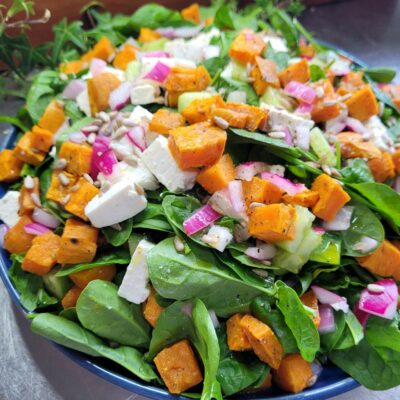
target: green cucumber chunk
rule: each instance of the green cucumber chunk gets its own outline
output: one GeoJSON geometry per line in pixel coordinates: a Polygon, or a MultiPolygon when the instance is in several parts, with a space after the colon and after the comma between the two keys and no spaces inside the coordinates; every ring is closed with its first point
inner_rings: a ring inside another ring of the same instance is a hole
{"type": "Polygon", "coordinates": [[[311,130],[310,135],[310,144],[312,149],[320,159],[322,164],[324,164],[333,167],[336,165],[336,159],[335,152],[331,148],[329,144],[322,131],[317,127],[316,127],[311,130]]]}
{"type": "Polygon", "coordinates": [[[60,266],[56,266],[47,274],[43,276],[43,282],[45,286],[47,291],[60,300],[63,298],[66,293],[73,285],[72,281],[66,276],[60,277],[54,276],[59,272],[61,268],[60,266]]]}

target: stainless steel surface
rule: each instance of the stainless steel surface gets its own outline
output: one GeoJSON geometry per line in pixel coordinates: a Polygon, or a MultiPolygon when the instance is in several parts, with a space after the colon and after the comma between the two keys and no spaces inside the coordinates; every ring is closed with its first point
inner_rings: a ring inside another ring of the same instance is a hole
{"type": "MultiPolygon", "coordinates": [[[[95,376],[74,364],[47,341],[29,331],[29,322],[11,303],[4,286],[0,284],[0,302],[2,309],[0,320],[0,400],[132,400],[140,397],[117,387],[95,376]]],[[[316,33],[316,35],[351,52],[373,65],[391,65],[400,70],[400,23],[400,3],[395,0],[349,0],[309,10],[302,19],[305,25],[316,33]]],[[[351,392],[334,398],[334,400],[396,400],[400,398],[400,388],[382,392],[371,392],[361,387],[351,392]]],[[[10,103],[0,105],[0,114],[11,112],[15,108],[10,103]]]]}

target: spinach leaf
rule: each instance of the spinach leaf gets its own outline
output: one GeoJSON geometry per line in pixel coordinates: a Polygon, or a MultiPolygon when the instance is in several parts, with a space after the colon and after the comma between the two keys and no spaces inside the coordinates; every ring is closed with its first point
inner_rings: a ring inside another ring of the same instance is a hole
{"type": "MultiPolygon", "coordinates": [[[[228,55],[231,44],[236,37],[237,36],[237,32],[229,31],[224,31],[226,32],[221,32],[219,36],[214,36],[211,41],[210,44],[217,45],[220,49],[220,58],[227,57],[228,55]]],[[[223,68],[227,65],[226,64],[222,66],[224,67],[223,68]]]]}
{"type": "Polygon", "coordinates": [[[291,330],[301,354],[306,361],[312,362],[320,348],[320,340],[318,332],[313,322],[305,310],[303,305],[295,291],[282,282],[277,282],[277,295],[278,299],[277,306],[282,313],[286,324],[291,330]]]}
{"type": "Polygon", "coordinates": [[[142,354],[135,349],[127,346],[122,346],[116,349],[106,346],[103,341],[89,331],[81,327],[79,324],[59,316],[47,313],[38,314],[33,320],[31,327],[32,331],[66,347],[79,351],[94,357],[104,357],[109,359],[124,367],[135,375],[147,382],[155,381],[158,379],[151,366],[143,360],[142,354]]]}
{"type": "Polygon", "coordinates": [[[191,242],[189,254],[178,253],[175,248],[173,238],[168,238],[157,244],[149,253],[147,257],[150,279],[157,292],[164,297],[179,300],[185,300],[197,297],[203,301],[209,309],[214,309],[219,316],[228,316],[235,312],[247,310],[252,299],[263,292],[270,295],[271,289],[259,286],[242,281],[216,258],[212,252],[191,242]]]}
{"type": "Polygon", "coordinates": [[[132,229],[146,229],[164,232],[168,233],[173,231],[165,216],[164,211],[161,205],[153,203],[148,203],[147,208],[134,217],[132,221],[133,222],[132,229]]]}
{"type": "Polygon", "coordinates": [[[265,49],[264,52],[264,57],[267,59],[271,60],[276,66],[279,71],[281,71],[285,68],[286,68],[290,59],[291,58],[289,53],[281,51],[275,51],[272,45],[268,44],[265,49]]]}
{"type": "Polygon", "coordinates": [[[321,340],[321,347],[328,353],[336,348],[336,344],[338,343],[342,336],[346,325],[345,320],[345,314],[341,311],[338,312],[334,311],[335,325],[335,330],[329,333],[321,334],[320,338],[321,340]]]}
{"type": "Polygon", "coordinates": [[[297,50],[298,44],[298,32],[292,21],[291,17],[284,11],[275,7],[269,17],[271,24],[277,31],[281,32],[285,39],[290,49],[297,50]]]}
{"type": "Polygon", "coordinates": [[[346,230],[341,232],[342,244],[342,255],[357,257],[358,256],[362,256],[370,254],[380,246],[385,237],[385,232],[381,223],[374,213],[367,207],[361,204],[354,203],[350,204],[354,207],[351,218],[350,227],[346,230]],[[377,241],[377,244],[375,248],[367,252],[355,249],[355,246],[365,237],[371,238],[377,241]]]}
{"type": "Polygon", "coordinates": [[[213,57],[203,61],[202,65],[207,69],[209,73],[212,78],[215,77],[218,72],[221,71],[225,68],[229,61],[228,57],[213,57]]]}
{"type": "Polygon", "coordinates": [[[263,11],[259,8],[255,8],[247,12],[236,13],[232,5],[224,4],[216,11],[214,19],[214,24],[218,27],[222,29],[241,30],[245,28],[251,29],[255,32],[258,28],[258,23],[257,16],[263,11]]]}
{"type": "Polygon", "coordinates": [[[3,122],[12,125],[16,127],[23,132],[25,132],[29,130],[29,128],[25,125],[23,121],[16,117],[5,115],[0,115],[0,122],[3,122]]]}
{"type": "Polygon", "coordinates": [[[84,118],[84,113],[80,110],[77,102],[72,100],[66,100],[68,101],[64,101],[64,111],[67,117],[71,120],[72,124],[73,124],[84,118]]]}
{"type": "Polygon", "coordinates": [[[13,255],[11,258],[12,264],[8,272],[10,278],[13,284],[20,294],[20,302],[24,308],[29,311],[33,311],[38,308],[44,308],[58,303],[58,300],[47,293],[44,287],[43,280],[40,276],[29,273],[22,270],[21,265],[23,258],[22,256],[17,256],[13,255]]]}
{"type": "Polygon", "coordinates": [[[253,88],[249,83],[237,80],[232,78],[226,77],[220,77],[215,84],[216,88],[218,89],[222,88],[227,89],[228,92],[235,91],[242,91],[246,93],[246,101],[248,104],[258,106],[259,104],[259,98],[253,88]]]}
{"type": "Polygon", "coordinates": [[[117,248],[110,252],[109,250],[105,250],[99,253],[93,261],[89,263],[76,264],[72,265],[67,265],[61,269],[62,270],[55,275],[59,277],[69,275],[73,273],[101,266],[113,264],[118,264],[125,265],[129,264],[131,258],[129,251],[124,248],[117,248]]]}
{"type": "Polygon", "coordinates": [[[389,95],[382,91],[379,87],[370,76],[366,75],[365,76],[366,79],[373,89],[377,99],[386,105],[390,107],[398,113],[398,109],[391,98],[390,99],[389,95]]]}
{"type": "Polygon", "coordinates": [[[83,127],[88,125],[95,119],[91,117],[85,117],[73,123],[70,127],[69,127],[65,129],[57,136],[56,143],[57,153],[59,149],[64,142],[68,139],[70,133],[78,131],[83,127]]]}
{"type": "Polygon", "coordinates": [[[345,183],[352,183],[375,182],[367,163],[367,162],[360,158],[356,158],[354,159],[350,159],[347,163],[348,165],[340,170],[342,177],[342,181],[345,183]]]}
{"type": "Polygon", "coordinates": [[[374,81],[380,83],[389,83],[395,78],[396,74],[396,70],[391,68],[385,67],[377,67],[373,68],[364,68],[363,70],[366,75],[374,81]]]}
{"type": "Polygon", "coordinates": [[[103,233],[108,243],[115,247],[121,246],[127,242],[132,232],[133,222],[132,218],[124,221],[119,224],[121,228],[120,230],[115,229],[112,227],[106,227],[102,229],[102,233],[103,233]]]}
{"type": "Polygon", "coordinates": [[[342,334],[338,341],[335,343],[334,350],[341,350],[349,348],[358,345],[364,337],[363,327],[355,316],[350,310],[344,315],[344,319],[345,325],[342,334]]]}
{"type": "Polygon", "coordinates": [[[118,287],[113,283],[101,280],[94,280],[88,284],[79,297],[77,302],[76,309],[79,320],[84,327],[101,337],[121,344],[136,347],[146,347],[150,339],[149,335],[150,327],[144,319],[142,314],[140,305],[130,303],[118,295],[118,287]]]}
{"type": "Polygon", "coordinates": [[[322,79],[325,79],[326,75],[322,68],[315,64],[311,64],[310,67],[310,77],[312,82],[314,82],[318,81],[322,79]]]}

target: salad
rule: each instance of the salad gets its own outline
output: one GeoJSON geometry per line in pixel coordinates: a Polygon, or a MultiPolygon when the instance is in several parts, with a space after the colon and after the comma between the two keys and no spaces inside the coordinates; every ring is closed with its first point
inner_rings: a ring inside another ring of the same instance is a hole
{"type": "Polygon", "coordinates": [[[399,86],[390,83],[395,74],[388,68],[365,68],[315,40],[294,17],[271,3],[261,1],[238,12],[232,3],[216,2],[206,9],[194,4],[178,12],[150,3],[128,16],[90,11],[97,24],[91,31],[80,31],[80,25],[58,25],[54,32],[71,32],[68,41],[54,47],[59,65],[36,72],[24,105],[12,122],[21,129],[13,148],[0,151],[0,182],[7,184],[7,192],[0,201],[1,244],[13,261],[8,273],[32,322],[32,331],[89,356],[107,358],[148,384],[165,386],[171,394],[200,393],[202,399],[221,399],[239,392],[264,391],[273,386],[294,394],[316,384],[324,364],[334,364],[371,390],[384,390],[400,384],[400,340],[397,281],[400,277],[400,209],[399,86]]]}

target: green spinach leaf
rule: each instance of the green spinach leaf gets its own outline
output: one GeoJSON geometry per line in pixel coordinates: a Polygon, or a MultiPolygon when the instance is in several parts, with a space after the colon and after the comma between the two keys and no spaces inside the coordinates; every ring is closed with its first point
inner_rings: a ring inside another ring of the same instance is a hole
{"type": "Polygon", "coordinates": [[[378,67],[372,68],[364,68],[363,70],[366,75],[373,80],[378,83],[389,83],[395,78],[396,74],[396,70],[391,68],[385,67],[378,67]]]}
{"type": "Polygon", "coordinates": [[[121,229],[119,230],[112,227],[107,227],[102,229],[102,233],[103,233],[107,241],[113,246],[117,247],[121,246],[127,242],[132,232],[133,222],[132,218],[119,223],[121,229]]]}
{"type": "Polygon", "coordinates": [[[358,183],[371,182],[371,183],[375,182],[367,163],[363,159],[357,158],[348,160],[348,165],[340,170],[342,177],[342,181],[346,183],[358,183]]]}

